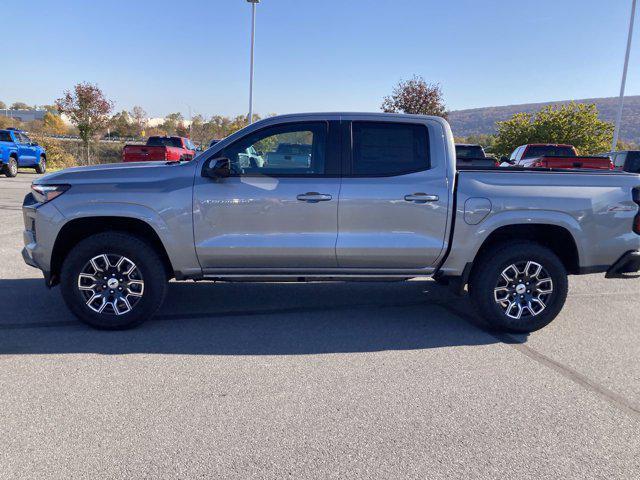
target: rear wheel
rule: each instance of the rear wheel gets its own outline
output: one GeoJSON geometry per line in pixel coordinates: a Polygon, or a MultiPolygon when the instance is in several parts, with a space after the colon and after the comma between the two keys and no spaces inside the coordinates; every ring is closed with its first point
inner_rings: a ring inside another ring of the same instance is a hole
{"type": "Polygon", "coordinates": [[[64,300],[71,311],[82,321],[95,328],[113,330],[130,328],[138,325],[154,315],[163,302],[167,289],[166,274],[162,259],[151,245],[139,238],[125,233],[115,232],[107,232],[94,235],[83,240],[75,246],[64,260],[61,273],[61,287],[64,300]]]}
{"type": "Polygon", "coordinates": [[[12,178],[17,176],[18,172],[18,163],[15,157],[10,157],[8,162],[6,163],[4,168],[4,172],[6,176],[12,178]]]}
{"type": "Polygon", "coordinates": [[[46,171],[46,159],[44,156],[40,156],[40,160],[38,165],[35,166],[36,173],[40,174],[44,174],[46,171]]]}
{"type": "Polygon", "coordinates": [[[510,245],[506,244],[499,245],[482,255],[475,264],[469,284],[470,294],[480,313],[492,326],[508,331],[521,333],[535,331],[549,324],[558,314],[565,303],[568,287],[567,271],[561,261],[551,250],[538,244],[530,242],[519,242],[510,245]]]}

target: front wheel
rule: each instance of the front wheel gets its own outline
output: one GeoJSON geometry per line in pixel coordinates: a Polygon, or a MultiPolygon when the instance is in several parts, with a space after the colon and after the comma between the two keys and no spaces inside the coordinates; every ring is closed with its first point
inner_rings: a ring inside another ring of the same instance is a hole
{"type": "Polygon", "coordinates": [[[119,232],[106,232],[93,235],[83,240],[74,246],[63,262],[61,274],[61,288],[63,297],[69,309],[82,321],[95,328],[111,330],[133,328],[154,315],[163,302],[167,289],[166,274],[162,259],[151,245],[135,236],[119,232]]]}
{"type": "Polygon", "coordinates": [[[470,294],[480,313],[490,325],[509,332],[523,333],[535,331],[549,324],[558,314],[565,304],[568,288],[568,282],[566,269],[556,254],[547,248],[533,242],[520,242],[499,245],[482,255],[475,264],[469,283],[470,294]]]}
{"type": "Polygon", "coordinates": [[[8,161],[5,165],[5,175],[10,178],[16,177],[18,173],[18,164],[17,160],[13,157],[10,157],[8,161]]]}

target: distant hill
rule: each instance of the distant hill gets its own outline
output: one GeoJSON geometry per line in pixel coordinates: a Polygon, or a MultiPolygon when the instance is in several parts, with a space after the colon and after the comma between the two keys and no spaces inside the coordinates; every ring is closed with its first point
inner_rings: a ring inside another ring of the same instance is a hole
{"type": "MultiPolygon", "coordinates": [[[[562,101],[480,108],[454,111],[449,112],[449,120],[455,137],[466,137],[470,135],[495,133],[495,122],[509,119],[513,114],[521,112],[533,113],[548,105],[562,105],[570,102],[570,100],[562,101]]],[[[640,96],[629,96],[624,99],[623,118],[620,138],[625,141],[640,144],[640,96]]],[[[617,110],[618,102],[618,97],[600,98],[574,100],[579,103],[595,103],[600,113],[600,118],[614,123],[617,110]]]]}

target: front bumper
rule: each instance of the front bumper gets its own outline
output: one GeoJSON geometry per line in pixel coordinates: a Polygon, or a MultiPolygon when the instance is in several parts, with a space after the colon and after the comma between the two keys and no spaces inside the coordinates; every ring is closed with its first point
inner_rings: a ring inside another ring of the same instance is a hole
{"type": "Polygon", "coordinates": [[[620,257],[606,272],[606,278],[623,278],[628,277],[624,274],[633,273],[640,271],[640,251],[629,251],[620,257]]]}

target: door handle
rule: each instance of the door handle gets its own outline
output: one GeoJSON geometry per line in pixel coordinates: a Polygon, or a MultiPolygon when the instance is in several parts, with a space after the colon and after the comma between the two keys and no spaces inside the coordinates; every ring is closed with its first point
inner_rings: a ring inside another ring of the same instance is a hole
{"type": "Polygon", "coordinates": [[[308,193],[297,195],[297,200],[306,202],[311,203],[316,203],[322,201],[328,201],[332,200],[332,195],[328,194],[323,194],[316,192],[306,192],[308,193]]]}
{"type": "Polygon", "coordinates": [[[404,200],[410,202],[420,203],[435,202],[439,200],[439,195],[428,194],[420,192],[421,193],[416,193],[408,195],[405,195],[404,200]]]}

